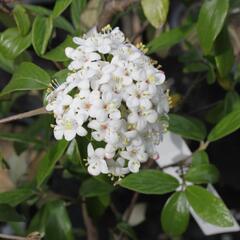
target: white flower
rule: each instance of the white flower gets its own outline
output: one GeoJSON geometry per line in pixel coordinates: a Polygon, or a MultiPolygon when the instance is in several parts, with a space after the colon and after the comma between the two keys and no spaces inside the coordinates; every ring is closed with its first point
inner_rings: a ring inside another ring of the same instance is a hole
{"type": "Polygon", "coordinates": [[[120,177],[130,172],[134,173],[139,171],[141,164],[151,157],[157,156],[156,147],[159,143],[166,128],[167,111],[169,111],[168,96],[164,82],[166,77],[163,72],[153,65],[151,59],[133,45],[125,40],[124,34],[117,28],[111,29],[107,27],[100,32],[94,28],[82,37],[76,37],[72,40],[79,46],[75,48],[67,47],[65,51],[66,55],[71,61],[68,67],[69,73],[65,81],[60,85],[53,82],[54,88],[52,92],[46,96],[47,104],[46,109],[53,112],[56,122],[54,129],[54,135],[57,140],[64,138],[69,142],[77,135],[83,136],[91,134],[91,141],[101,142],[102,148],[93,149],[92,143],[88,144],[88,170],[91,175],[110,174],[120,177]]]}
{"type": "Polygon", "coordinates": [[[86,129],[82,127],[83,121],[80,117],[78,120],[77,120],[73,118],[72,114],[67,114],[61,119],[57,119],[56,121],[57,125],[54,128],[54,135],[57,140],[59,140],[63,138],[64,137],[67,141],[71,141],[76,135],[77,133],[79,136],[83,136],[87,135],[87,133],[86,129]]]}
{"type": "Polygon", "coordinates": [[[103,148],[97,148],[95,151],[91,143],[89,143],[88,146],[88,159],[87,159],[89,166],[88,165],[88,170],[90,174],[95,176],[101,174],[99,173],[103,173],[105,174],[109,172],[108,169],[108,167],[104,158],[105,154],[105,152],[103,148]]]}

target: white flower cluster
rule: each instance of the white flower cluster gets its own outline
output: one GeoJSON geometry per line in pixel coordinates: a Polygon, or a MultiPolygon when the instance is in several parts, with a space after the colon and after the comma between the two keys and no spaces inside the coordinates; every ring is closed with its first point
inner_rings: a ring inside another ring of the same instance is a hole
{"type": "Polygon", "coordinates": [[[159,143],[167,122],[165,117],[168,111],[168,96],[164,86],[165,76],[163,72],[154,66],[150,58],[146,56],[143,52],[126,40],[123,33],[117,28],[112,29],[106,28],[101,32],[93,30],[81,38],[76,37],[72,40],[78,45],[76,49],[68,47],[65,49],[66,56],[72,60],[68,67],[70,73],[65,82],[55,88],[47,97],[47,104],[46,109],[53,112],[57,123],[54,127],[54,135],[57,140],[64,138],[69,142],[77,135],[82,136],[91,135],[92,142],[97,141],[103,143],[103,147],[94,149],[91,142],[88,146],[88,156],[87,161],[89,174],[96,175],[103,173],[121,177],[129,172],[138,172],[141,164],[151,158],[156,157],[156,147],[159,143]]]}

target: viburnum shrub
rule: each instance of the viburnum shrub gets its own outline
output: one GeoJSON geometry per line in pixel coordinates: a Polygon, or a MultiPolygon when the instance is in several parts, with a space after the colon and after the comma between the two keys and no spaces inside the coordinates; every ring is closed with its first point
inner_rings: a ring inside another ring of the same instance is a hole
{"type": "Polygon", "coordinates": [[[117,28],[105,27],[99,34],[95,28],[81,38],[76,37],[72,40],[77,44],[76,48],[67,47],[64,52],[71,61],[67,68],[71,71],[64,82],[54,87],[46,97],[47,103],[46,109],[53,112],[57,123],[54,127],[54,135],[57,140],[64,138],[69,142],[78,135],[83,136],[89,135],[92,140],[88,145],[88,156],[87,161],[89,173],[93,175],[108,174],[115,176],[122,176],[130,172],[139,172],[140,164],[145,162],[150,158],[157,158],[158,154],[157,147],[166,128],[168,107],[168,97],[164,83],[165,75],[153,61],[140,50],[126,40],[123,33],[117,28]],[[92,141],[98,141],[103,147],[93,148],[92,141]]]}
{"type": "Polygon", "coordinates": [[[239,45],[239,0],[176,1],[162,0],[82,0],[28,1],[0,0],[0,7],[0,142],[0,239],[31,240],[71,240],[86,239],[90,240],[203,239],[200,228],[205,235],[222,233],[230,234],[216,237],[238,239],[229,232],[240,231],[237,222],[239,206],[231,199],[239,193],[237,168],[238,144],[238,131],[240,127],[240,108],[239,85],[240,80],[239,45]],[[191,216],[196,220],[199,228],[193,226],[191,216]],[[227,209],[224,200],[232,210],[227,209]],[[216,184],[221,176],[221,184],[216,184]]]}

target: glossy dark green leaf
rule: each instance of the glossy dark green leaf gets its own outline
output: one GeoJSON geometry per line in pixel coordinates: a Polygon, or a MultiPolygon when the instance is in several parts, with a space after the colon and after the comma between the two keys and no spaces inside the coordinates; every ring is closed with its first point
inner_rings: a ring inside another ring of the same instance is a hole
{"type": "Polygon", "coordinates": [[[79,29],[81,24],[80,23],[80,16],[84,9],[87,4],[87,1],[85,0],[73,0],[71,6],[70,10],[71,12],[71,17],[73,24],[77,30],[78,29],[79,29]]]}
{"type": "Polygon", "coordinates": [[[218,181],[219,177],[219,172],[217,168],[214,165],[210,164],[198,164],[200,165],[191,166],[189,170],[185,176],[185,179],[190,182],[196,183],[197,184],[210,183],[214,183],[218,181]]]}
{"type": "Polygon", "coordinates": [[[195,140],[197,141],[204,140],[206,136],[206,130],[205,125],[199,120],[191,117],[185,117],[175,114],[170,114],[169,127],[169,129],[170,131],[180,135],[185,138],[195,140]]]}
{"type": "Polygon", "coordinates": [[[73,37],[67,36],[67,38],[60,44],[55,48],[45,54],[43,57],[49,60],[61,62],[71,60],[65,55],[65,51],[66,47],[73,47],[77,46],[73,43],[72,38],[73,37]]]}
{"type": "Polygon", "coordinates": [[[92,197],[104,195],[109,194],[114,190],[114,187],[111,185],[107,183],[99,181],[93,178],[88,178],[90,179],[85,180],[82,184],[80,188],[80,192],[79,192],[81,196],[86,197],[92,197]]]}
{"type": "Polygon", "coordinates": [[[0,54],[4,56],[9,59],[13,59],[17,57],[31,45],[31,33],[26,36],[21,36],[17,28],[9,28],[0,34],[0,54]]]}
{"type": "MultiPolygon", "coordinates": [[[[60,16],[53,19],[53,26],[64,30],[68,32],[73,34],[75,30],[74,29],[72,26],[64,17],[60,16]]],[[[50,16],[53,13],[50,10],[41,6],[32,5],[28,4],[24,4],[24,7],[36,15],[50,16]]]]}
{"type": "Polygon", "coordinates": [[[13,15],[19,31],[21,34],[21,35],[25,36],[30,31],[31,23],[28,15],[25,9],[22,5],[18,4],[14,7],[13,11],[13,15]]]}
{"type": "Polygon", "coordinates": [[[173,236],[178,236],[184,233],[186,230],[189,223],[189,215],[188,202],[187,202],[185,194],[182,192],[175,192],[167,201],[165,204],[161,214],[161,223],[164,231],[169,234],[173,236]]]}
{"type": "Polygon", "coordinates": [[[44,206],[40,209],[40,210],[34,217],[31,223],[29,228],[29,232],[35,232],[33,231],[44,232],[45,234],[44,239],[49,240],[55,239],[62,240],[73,240],[73,233],[71,223],[68,214],[66,210],[65,203],[61,201],[51,201],[53,202],[49,202],[44,206]]]}
{"type": "Polygon", "coordinates": [[[71,4],[72,0],[56,0],[53,11],[53,17],[59,17],[57,16],[61,15],[62,12],[71,4]]]}
{"type": "Polygon", "coordinates": [[[143,170],[141,171],[127,176],[119,182],[119,185],[125,188],[138,192],[146,194],[163,194],[174,191],[179,185],[179,183],[176,178],[173,177],[169,175],[158,170],[143,170]]]}
{"type": "Polygon", "coordinates": [[[221,78],[227,78],[228,74],[230,73],[234,63],[234,57],[233,50],[229,37],[227,26],[225,26],[220,33],[215,42],[215,58],[216,64],[219,74],[221,78]]]}
{"type": "Polygon", "coordinates": [[[14,73],[11,80],[10,81],[7,85],[2,91],[0,95],[1,96],[8,94],[15,91],[32,90],[37,90],[46,89],[48,86],[50,82],[50,76],[42,69],[36,65],[32,63],[27,62],[23,62],[17,69],[14,73]]]}
{"type": "Polygon", "coordinates": [[[34,194],[33,190],[29,188],[18,188],[16,189],[11,191],[5,192],[0,193],[0,204],[9,204],[11,206],[15,206],[23,202],[29,198],[34,194]]]}
{"type": "Polygon", "coordinates": [[[7,204],[0,204],[0,221],[3,222],[24,222],[25,219],[24,216],[20,215],[15,209],[7,204]]]}
{"type": "Polygon", "coordinates": [[[192,156],[192,166],[196,166],[204,164],[209,164],[209,159],[207,153],[204,151],[203,150],[195,152],[192,156]]]}
{"type": "Polygon", "coordinates": [[[37,16],[34,21],[33,23],[32,36],[32,42],[35,52],[39,55],[43,55],[45,52],[47,48],[48,42],[51,36],[53,26],[52,17],[37,16]]]}
{"type": "Polygon", "coordinates": [[[40,162],[40,163],[38,167],[36,176],[37,184],[39,187],[47,178],[52,172],[57,161],[61,158],[65,151],[68,145],[68,142],[64,140],[57,142],[54,147],[50,148],[46,155],[43,158],[40,162]]]}
{"type": "Polygon", "coordinates": [[[165,22],[168,14],[169,6],[169,0],[160,0],[162,1],[156,0],[141,0],[141,4],[145,15],[148,21],[156,28],[158,28],[162,26],[165,22]]]}
{"type": "Polygon", "coordinates": [[[182,41],[193,28],[193,25],[187,25],[189,26],[185,26],[178,28],[172,29],[168,31],[162,33],[147,44],[148,49],[149,49],[148,53],[153,53],[158,51],[158,50],[171,48],[172,47],[182,41]]]}
{"type": "Polygon", "coordinates": [[[229,211],[226,207],[222,200],[212,194],[205,189],[201,187],[197,186],[191,186],[187,187],[185,192],[186,192],[187,199],[189,203],[197,215],[205,221],[214,225],[216,225],[222,227],[228,227],[233,225],[233,220],[231,215],[229,211]]]}
{"type": "Polygon", "coordinates": [[[225,116],[211,131],[208,136],[208,141],[212,142],[222,138],[232,133],[240,128],[240,109],[237,109],[230,113],[225,116]]]}
{"type": "Polygon", "coordinates": [[[229,5],[229,1],[227,0],[205,0],[201,7],[197,24],[197,30],[201,46],[207,55],[211,50],[214,42],[221,30],[223,26],[225,19],[227,15],[229,5]]]}

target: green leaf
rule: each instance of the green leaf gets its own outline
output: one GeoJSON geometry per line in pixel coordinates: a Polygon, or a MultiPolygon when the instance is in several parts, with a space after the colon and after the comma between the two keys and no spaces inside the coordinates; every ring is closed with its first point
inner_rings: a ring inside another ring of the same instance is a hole
{"type": "Polygon", "coordinates": [[[240,128],[240,110],[238,109],[226,115],[211,131],[208,136],[208,141],[212,142],[222,138],[232,133],[240,128]]]}
{"type": "Polygon", "coordinates": [[[58,142],[57,143],[54,147],[50,148],[46,155],[44,157],[41,161],[38,167],[37,174],[36,173],[37,186],[40,186],[52,172],[57,161],[61,158],[65,151],[68,145],[68,142],[64,140],[58,142]]]}
{"type": "Polygon", "coordinates": [[[52,79],[56,80],[59,84],[60,84],[66,81],[66,79],[69,73],[69,70],[68,69],[64,69],[62,70],[61,70],[55,73],[52,77],[52,79]]]}
{"type": "Polygon", "coordinates": [[[60,44],[55,48],[45,54],[43,57],[49,60],[61,62],[66,61],[70,60],[69,59],[65,54],[65,51],[66,47],[76,47],[76,44],[73,43],[72,38],[71,36],[67,36],[67,38],[60,44]]]}
{"type": "Polygon", "coordinates": [[[57,16],[61,15],[62,12],[71,4],[72,0],[56,0],[53,11],[53,17],[59,17],[57,16]]]}
{"type": "Polygon", "coordinates": [[[182,192],[175,192],[167,201],[162,211],[161,216],[161,221],[163,229],[165,232],[173,236],[178,236],[184,233],[186,230],[189,223],[189,215],[188,202],[187,202],[185,194],[182,192]]]}
{"type": "Polygon", "coordinates": [[[185,176],[185,179],[190,182],[196,183],[197,184],[210,183],[214,183],[218,181],[219,177],[219,172],[217,168],[214,165],[210,164],[198,164],[200,165],[191,166],[189,170],[185,176]]]}
{"type": "Polygon", "coordinates": [[[26,36],[21,36],[17,28],[9,28],[0,34],[0,54],[9,59],[13,59],[17,57],[31,45],[31,33],[26,36]]]}
{"type": "Polygon", "coordinates": [[[192,156],[192,166],[195,166],[193,167],[204,164],[209,164],[209,159],[207,153],[204,151],[203,150],[195,152],[192,156]]]}
{"type": "Polygon", "coordinates": [[[35,52],[39,55],[43,55],[45,52],[47,48],[48,42],[51,36],[52,31],[53,27],[52,17],[49,17],[37,16],[34,21],[33,23],[32,36],[32,42],[35,52]]]}
{"type": "Polygon", "coordinates": [[[73,233],[71,223],[68,214],[66,210],[65,203],[62,201],[51,201],[53,202],[49,202],[43,207],[40,210],[34,217],[31,223],[29,228],[29,232],[37,231],[39,232],[43,232],[45,233],[45,237],[43,237],[47,240],[55,239],[60,240],[73,240],[73,233]]]}
{"type": "Polygon", "coordinates": [[[0,95],[1,96],[8,94],[15,91],[32,90],[37,90],[46,89],[48,86],[51,80],[49,75],[42,69],[36,65],[32,63],[27,62],[23,62],[17,69],[14,73],[11,80],[10,81],[7,85],[2,91],[0,95]]]}
{"type": "Polygon", "coordinates": [[[85,0],[73,0],[71,6],[70,10],[71,16],[72,21],[75,28],[78,29],[79,29],[81,24],[80,23],[80,16],[84,9],[87,4],[87,1],[85,0]]]}
{"type": "Polygon", "coordinates": [[[137,173],[131,174],[126,177],[119,182],[119,185],[125,188],[138,192],[146,194],[163,194],[174,191],[179,185],[177,179],[169,175],[158,170],[143,170],[137,173]]]}
{"type": "Polygon", "coordinates": [[[199,62],[194,62],[192,63],[191,63],[185,66],[183,70],[184,73],[189,73],[200,72],[204,72],[208,70],[209,69],[207,65],[205,63],[199,62]]]}
{"type": "MultiPolygon", "coordinates": [[[[53,26],[64,30],[70,33],[74,34],[75,31],[71,24],[70,24],[64,17],[60,16],[54,19],[53,20],[53,26]]],[[[24,7],[36,15],[43,15],[50,16],[52,13],[53,12],[48,9],[40,6],[37,6],[28,4],[24,4],[24,7]]]]}
{"type": "Polygon", "coordinates": [[[232,68],[234,63],[234,58],[233,49],[230,40],[228,31],[227,26],[225,26],[220,33],[216,40],[215,45],[215,58],[216,64],[219,74],[221,78],[226,78],[231,71],[232,68]]]}
{"type": "Polygon", "coordinates": [[[25,9],[22,5],[18,4],[14,7],[13,11],[13,15],[19,31],[20,31],[21,35],[24,36],[30,31],[31,23],[28,15],[25,9]]]}
{"type": "Polygon", "coordinates": [[[201,45],[205,53],[208,54],[211,50],[214,42],[221,30],[223,26],[225,19],[227,15],[229,5],[229,1],[227,0],[205,0],[200,10],[200,11],[197,24],[197,30],[200,42],[201,45]]]}
{"type": "Polygon", "coordinates": [[[8,59],[0,53],[0,68],[7,72],[11,73],[11,75],[14,71],[14,60],[12,59],[8,59]]]}
{"type": "Polygon", "coordinates": [[[182,41],[193,28],[193,25],[189,25],[178,28],[175,28],[168,31],[162,33],[147,44],[148,49],[149,49],[148,53],[150,54],[151,53],[157,52],[158,50],[165,49],[165,50],[172,47],[182,41]]]}
{"type": "Polygon", "coordinates": [[[93,178],[90,178],[83,182],[80,188],[80,195],[84,197],[92,197],[104,195],[109,194],[114,190],[114,187],[111,185],[107,183],[99,181],[93,178]]]}
{"type": "Polygon", "coordinates": [[[136,235],[136,234],[133,229],[128,223],[124,222],[121,222],[117,224],[117,228],[123,233],[127,236],[130,238],[128,239],[136,240],[138,239],[136,235]]]}
{"type": "Polygon", "coordinates": [[[149,22],[156,28],[158,28],[162,26],[165,22],[168,14],[169,8],[169,0],[141,0],[141,4],[145,15],[149,22]]]}
{"type": "Polygon", "coordinates": [[[185,117],[175,114],[170,114],[169,127],[169,129],[170,131],[180,135],[185,138],[195,140],[197,141],[204,140],[206,136],[206,129],[204,124],[199,120],[195,118],[185,117]]]}
{"type": "Polygon", "coordinates": [[[42,145],[40,140],[35,139],[35,136],[34,138],[31,136],[26,136],[25,134],[21,133],[4,132],[0,132],[0,139],[2,140],[16,142],[28,144],[31,144],[42,145]]]}
{"type": "Polygon", "coordinates": [[[197,215],[205,221],[214,225],[215,225],[222,227],[229,227],[233,225],[233,220],[231,215],[229,211],[226,207],[222,200],[212,194],[205,189],[201,187],[197,186],[191,186],[187,187],[185,192],[186,192],[187,199],[189,203],[197,215]]]}
{"type": "Polygon", "coordinates": [[[25,218],[23,216],[16,212],[16,210],[7,204],[0,204],[0,221],[3,222],[24,222],[25,218]]]}
{"type": "Polygon", "coordinates": [[[18,188],[16,189],[8,192],[4,192],[0,193],[0,204],[8,204],[12,206],[15,206],[25,201],[29,198],[34,194],[33,190],[29,188],[18,188]]]}

